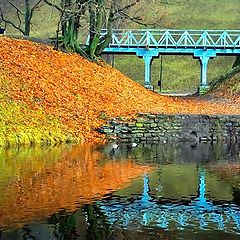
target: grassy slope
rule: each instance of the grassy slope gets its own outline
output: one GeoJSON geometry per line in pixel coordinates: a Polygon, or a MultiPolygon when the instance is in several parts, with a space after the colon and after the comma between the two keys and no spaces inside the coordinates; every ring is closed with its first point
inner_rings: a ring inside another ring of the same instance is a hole
{"type": "Polygon", "coordinates": [[[62,142],[72,141],[76,141],[71,133],[68,133],[67,128],[55,117],[51,114],[47,114],[40,109],[36,110],[31,109],[27,104],[23,103],[19,103],[13,100],[10,96],[5,93],[3,86],[3,81],[8,83],[9,79],[1,77],[0,78],[0,146],[9,146],[41,144],[54,144],[62,142]]]}
{"type": "Polygon", "coordinates": [[[221,80],[216,81],[211,90],[209,93],[209,94],[213,94],[218,97],[226,97],[231,99],[232,101],[234,98],[238,98],[240,95],[240,77],[239,68],[235,70],[237,71],[232,70],[232,74],[230,73],[232,76],[224,75],[219,79],[221,80]]]}

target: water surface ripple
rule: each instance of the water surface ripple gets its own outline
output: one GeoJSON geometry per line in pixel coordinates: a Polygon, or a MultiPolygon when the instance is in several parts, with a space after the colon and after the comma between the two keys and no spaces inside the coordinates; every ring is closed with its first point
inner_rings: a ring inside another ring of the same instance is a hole
{"type": "Polygon", "coordinates": [[[0,239],[87,239],[178,239],[240,239],[240,146],[236,144],[219,144],[201,143],[193,145],[184,143],[169,144],[140,144],[134,147],[130,144],[112,145],[83,144],[72,146],[9,149],[0,151],[0,239]]]}

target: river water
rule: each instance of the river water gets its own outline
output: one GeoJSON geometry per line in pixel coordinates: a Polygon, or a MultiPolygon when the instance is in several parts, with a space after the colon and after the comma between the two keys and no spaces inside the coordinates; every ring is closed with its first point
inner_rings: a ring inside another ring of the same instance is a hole
{"type": "Polygon", "coordinates": [[[114,240],[123,239],[167,239],[205,239],[240,239],[240,146],[236,144],[220,144],[200,143],[192,145],[185,143],[167,144],[140,144],[136,146],[129,144],[123,144],[114,149],[111,145],[83,144],[71,146],[19,148],[15,149],[0,150],[0,239],[36,239],[40,240],[57,239],[97,240],[104,239],[114,240]]]}

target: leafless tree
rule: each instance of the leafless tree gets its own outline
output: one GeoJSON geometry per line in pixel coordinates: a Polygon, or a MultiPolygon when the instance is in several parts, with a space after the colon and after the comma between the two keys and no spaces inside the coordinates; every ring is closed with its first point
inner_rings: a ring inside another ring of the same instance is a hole
{"type": "Polygon", "coordinates": [[[65,48],[70,49],[81,54],[86,56],[92,60],[96,59],[96,57],[100,55],[104,49],[109,43],[111,39],[113,26],[116,21],[122,17],[141,22],[139,18],[135,16],[131,17],[128,12],[129,9],[141,2],[141,0],[72,0],[61,0],[60,4],[56,4],[51,0],[42,0],[47,4],[53,7],[59,11],[60,15],[59,27],[61,30],[62,35],[60,40],[65,48]],[[85,30],[83,26],[83,21],[87,22],[87,34],[89,37],[89,45],[85,48],[81,47],[79,43],[79,34],[85,30]],[[105,32],[104,39],[101,35],[102,29],[106,29],[105,32]]]}
{"type": "Polygon", "coordinates": [[[5,23],[10,25],[19,31],[25,36],[30,36],[32,18],[35,11],[39,9],[42,6],[43,0],[38,0],[34,1],[28,0],[23,0],[23,7],[18,6],[13,0],[5,0],[5,5],[1,4],[0,9],[0,13],[1,21],[5,22],[5,23]],[[5,16],[3,9],[8,4],[14,12],[16,16],[16,20],[11,20],[5,16]]]}

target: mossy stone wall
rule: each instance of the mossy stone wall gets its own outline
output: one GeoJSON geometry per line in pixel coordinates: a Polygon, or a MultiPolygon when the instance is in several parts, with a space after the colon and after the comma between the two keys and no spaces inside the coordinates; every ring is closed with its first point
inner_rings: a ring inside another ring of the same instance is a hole
{"type": "Polygon", "coordinates": [[[127,120],[123,118],[115,118],[108,121],[106,125],[102,126],[99,130],[101,133],[106,134],[108,139],[111,140],[123,142],[155,142],[178,141],[198,141],[202,142],[213,141],[217,141],[240,142],[240,115],[172,115],[156,114],[140,113],[135,119],[127,120]]]}

